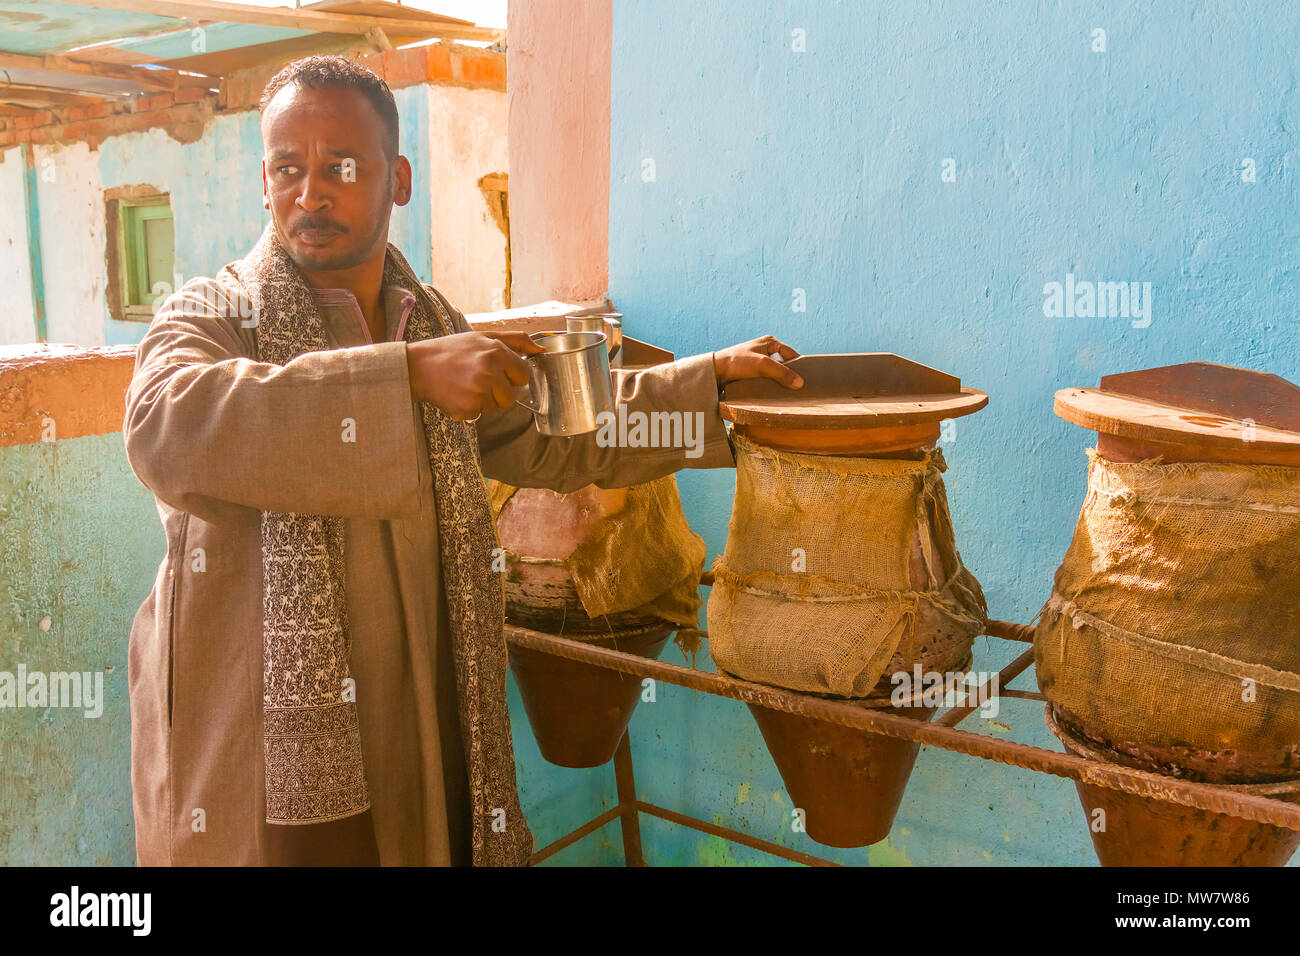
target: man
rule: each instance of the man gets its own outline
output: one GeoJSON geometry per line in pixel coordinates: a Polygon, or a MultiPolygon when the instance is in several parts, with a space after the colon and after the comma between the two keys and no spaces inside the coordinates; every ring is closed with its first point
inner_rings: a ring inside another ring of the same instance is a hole
{"type": "Polygon", "coordinates": [[[313,57],[290,65],[270,81],[262,97],[263,187],[271,222],[254,250],[212,279],[193,280],[164,303],[141,343],[127,400],[124,436],[131,467],[156,496],[169,547],[152,591],[135,619],[129,648],[133,796],[140,864],[379,863],[525,865],[533,843],[518,804],[506,701],[501,575],[492,570],[495,540],[482,477],[566,492],[591,483],[620,488],[683,468],[734,464],[716,406],[721,383],[763,375],[801,385],[779,360],[796,354],[770,337],[639,373],[615,372],[616,399],[632,408],[706,412],[704,454],[687,460],[684,449],[600,448],[594,437],[544,438],[514,400],[535,345],[523,334],[476,334],[436,290],[421,284],[387,237],[391,209],[411,199],[411,164],[398,153],[398,118],[392,95],[381,79],[341,57],[313,57]]]}

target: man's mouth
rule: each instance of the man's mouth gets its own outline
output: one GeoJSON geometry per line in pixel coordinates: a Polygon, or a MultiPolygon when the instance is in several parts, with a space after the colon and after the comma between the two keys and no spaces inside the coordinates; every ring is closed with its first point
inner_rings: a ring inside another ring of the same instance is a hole
{"type": "Polygon", "coordinates": [[[342,230],[334,227],[326,226],[315,226],[304,228],[294,229],[294,236],[303,244],[309,246],[324,246],[338,236],[342,234],[342,230]]]}

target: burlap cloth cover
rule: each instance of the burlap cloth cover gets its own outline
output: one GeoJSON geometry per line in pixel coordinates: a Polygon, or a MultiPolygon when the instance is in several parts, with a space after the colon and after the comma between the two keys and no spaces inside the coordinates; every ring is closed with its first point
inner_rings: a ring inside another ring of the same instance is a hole
{"type": "Polygon", "coordinates": [[[1215,751],[1247,751],[1275,769],[1274,778],[1300,770],[1300,469],[1219,463],[1114,463],[1090,450],[1088,490],[1072,540],[1038,624],[1035,640],[1037,675],[1041,689],[1063,719],[1114,749],[1130,749],[1133,744],[1215,751]]]}
{"type": "Polygon", "coordinates": [[[715,581],[706,610],[711,654],[720,668],[740,678],[806,692],[861,698],[892,688],[887,675],[920,660],[927,669],[953,670],[969,659],[973,636],[982,631],[988,613],[979,583],[963,566],[956,546],[941,472],[947,467],[938,448],[914,460],[826,457],[776,451],[733,435],[737,464],[736,490],[726,551],[714,564],[715,581]]]}
{"type": "MultiPolygon", "coordinates": [[[[569,573],[586,614],[591,618],[629,612],[632,618],[655,617],[689,628],[697,627],[701,601],[698,590],[706,552],[705,542],[690,529],[682,508],[675,477],[671,475],[629,488],[624,507],[593,524],[582,542],[563,563],[569,573]]],[[[518,488],[493,480],[488,483],[489,502],[495,519],[518,488]]],[[[507,550],[507,560],[518,560],[519,556],[507,550]]],[[[581,633],[565,633],[581,641],[581,633]]]]}

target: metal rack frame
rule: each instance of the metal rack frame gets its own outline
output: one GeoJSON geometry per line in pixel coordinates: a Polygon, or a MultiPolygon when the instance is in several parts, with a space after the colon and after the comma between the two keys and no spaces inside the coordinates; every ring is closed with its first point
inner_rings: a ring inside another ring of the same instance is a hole
{"type": "MultiPolygon", "coordinates": [[[[657,680],[718,696],[881,735],[914,742],[1153,799],[1300,831],[1300,807],[1280,800],[1233,791],[1217,785],[1187,781],[1053,751],[957,728],[979,705],[954,706],[930,722],[702,671],[506,624],[507,643],[629,675],[657,680]]],[[[804,865],[834,866],[839,864],[637,799],[629,738],[625,731],[613,759],[619,804],[535,852],[532,863],[542,862],[615,819],[620,820],[625,860],[628,866],[646,866],[641,847],[640,815],[644,813],[804,865]]],[[[1033,663],[1033,628],[1008,622],[990,621],[985,635],[1032,645],[983,686],[974,699],[1004,698],[1047,701],[1038,691],[1013,690],[1006,686],[1033,663]]]]}

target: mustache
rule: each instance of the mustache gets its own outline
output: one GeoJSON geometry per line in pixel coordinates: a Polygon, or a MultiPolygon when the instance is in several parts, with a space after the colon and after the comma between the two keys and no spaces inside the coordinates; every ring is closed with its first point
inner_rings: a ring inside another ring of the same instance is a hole
{"type": "Polygon", "coordinates": [[[307,230],[330,230],[342,233],[349,232],[348,228],[342,224],[325,216],[315,215],[304,215],[294,222],[291,227],[291,232],[296,233],[307,230]]]}

